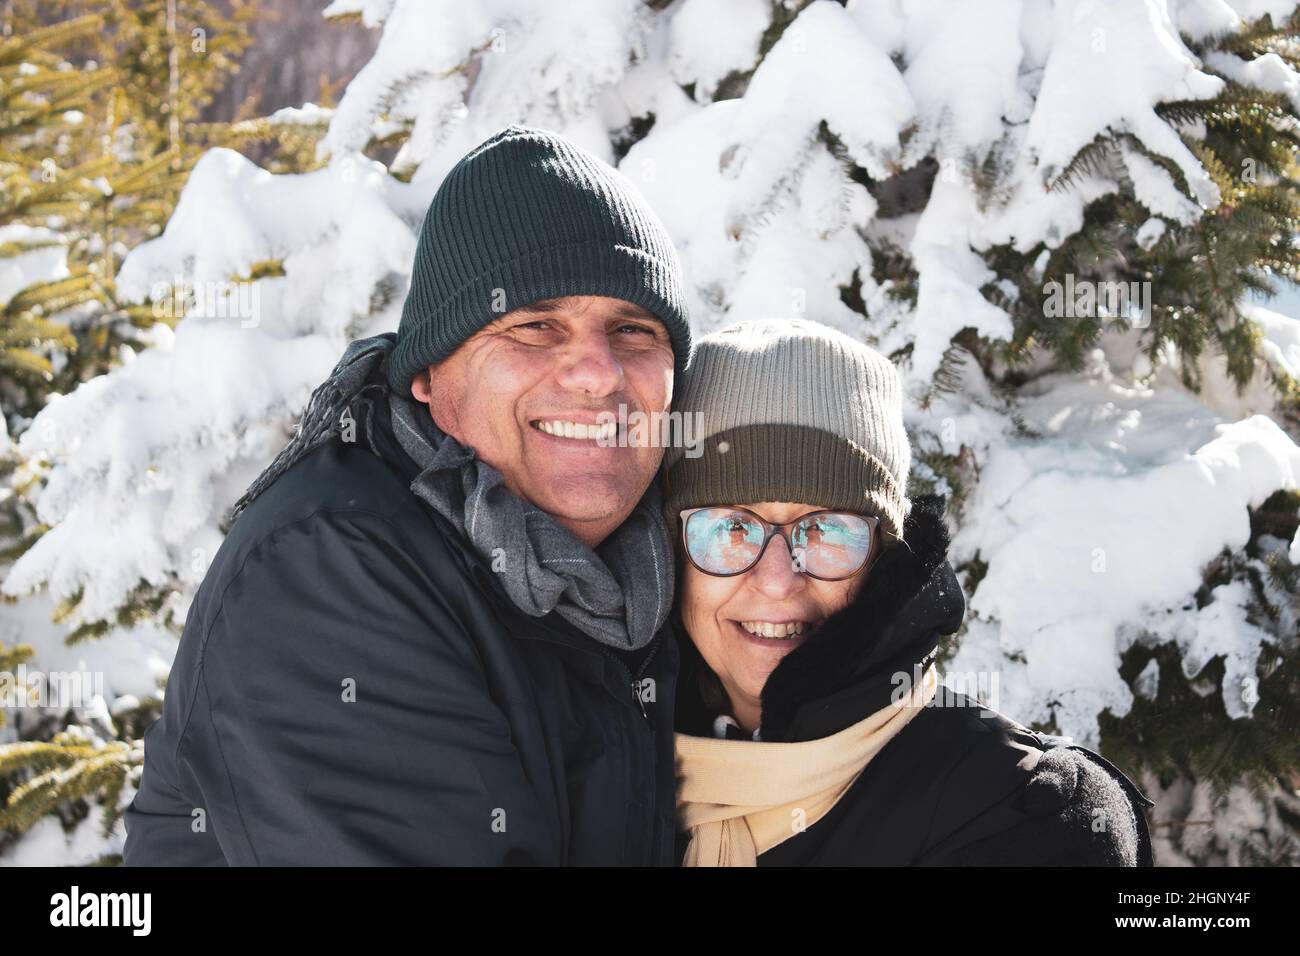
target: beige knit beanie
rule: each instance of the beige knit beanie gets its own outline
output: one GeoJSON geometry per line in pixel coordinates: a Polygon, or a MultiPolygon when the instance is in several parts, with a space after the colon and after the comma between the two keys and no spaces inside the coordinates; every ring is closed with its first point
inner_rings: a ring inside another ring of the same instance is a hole
{"type": "Polygon", "coordinates": [[[737,323],[697,340],[692,367],[676,383],[671,411],[694,423],[695,451],[678,445],[665,452],[665,515],[674,536],[680,535],[679,510],[702,505],[786,501],[879,515],[885,546],[897,543],[911,505],[905,494],[912,453],[902,417],[902,389],[898,374],[889,360],[869,346],[818,322],[800,319],[770,319],[737,323]]]}

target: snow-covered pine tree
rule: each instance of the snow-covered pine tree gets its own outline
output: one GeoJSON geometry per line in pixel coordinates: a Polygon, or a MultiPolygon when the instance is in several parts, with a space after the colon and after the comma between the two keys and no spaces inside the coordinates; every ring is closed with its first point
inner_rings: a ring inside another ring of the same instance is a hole
{"type": "Polygon", "coordinates": [[[83,41],[102,28],[102,17],[90,15],[42,26],[31,7],[8,8],[0,57],[0,131],[6,151],[0,165],[0,256],[6,270],[0,297],[4,302],[3,347],[0,356],[6,410],[34,412],[43,405],[46,387],[55,372],[50,353],[74,351],[76,343],[68,324],[48,318],[91,296],[95,276],[87,269],[33,283],[32,272],[44,277],[64,261],[64,239],[58,232],[29,222],[64,216],[86,203],[94,180],[114,163],[99,153],[71,160],[72,140],[83,136],[84,108],[94,95],[110,86],[114,75],[108,69],[77,70],[58,50],[83,41]]]}
{"type": "Polygon", "coordinates": [[[48,392],[63,393],[115,365],[120,347],[138,342],[136,331],[153,326],[158,318],[146,305],[118,302],[113,280],[127,249],[161,232],[192,164],[227,128],[221,124],[196,130],[195,119],[235,66],[234,58],[247,41],[236,29],[253,15],[253,8],[237,3],[233,17],[194,3],[147,4],[128,0],[12,0],[2,10],[4,155],[0,168],[4,244],[2,251],[11,280],[4,296],[6,336],[29,347],[14,350],[7,359],[6,410],[29,415],[42,408],[48,392]]]}
{"type": "MultiPolygon", "coordinates": [[[[324,129],[312,116],[254,117],[235,124],[198,122],[207,101],[226,81],[247,41],[239,29],[256,13],[253,6],[237,2],[230,14],[187,0],[160,4],[126,0],[14,0],[0,8],[0,233],[0,395],[6,416],[0,431],[0,471],[7,483],[0,505],[0,560],[6,569],[48,530],[35,513],[36,498],[45,490],[46,462],[20,455],[10,436],[19,436],[49,399],[98,377],[155,341],[155,325],[173,326],[184,310],[170,285],[158,301],[124,300],[118,294],[115,275],[129,249],[161,233],[195,161],[216,144],[272,141],[271,164],[289,170],[314,161],[314,144],[324,129]]],[[[119,820],[118,795],[140,754],[138,739],[156,713],[156,668],[140,670],[138,698],[116,697],[112,718],[101,701],[96,712],[68,714],[54,708],[4,709],[6,737],[20,741],[0,751],[0,845],[52,813],[68,828],[87,818],[90,795],[104,805],[103,833],[119,820]]],[[[50,606],[0,609],[0,672],[8,678],[3,694],[12,695],[19,666],[49,670],[80,659],[72,645],[109,628],[109,621],[71,629],[61,626],[78,600],[73,592],[50,606]]],[[[155,619],[166,596],[141,584],[111,618],[115,627],[155,619]]]]}
{"type": "Polygon", "coordinates": [[[1300,321],[1259,304],[1270,284],[1295,278],[1296,123],[1300,105],[1295,0],[730,0],[588,0],[547,6],[524,0],[336,0],[324,11],[382,31],[376,55],[349,85],[322,139],[319,170],[271,176],[231,149],[213,149],[197,163],[163,236],[132,251],[116,277],[122,298],[142,302],[177,276],[200,287],[242,277],[260,298],[255,317],[195,309],[127,364],[51,401],[18,440],[23,458],[49,468],[37,515],[49,529],[12,568],[3,589],[29,604],[78,597],[63,626],[97,631],[114,651],[111,694],[130,694],[128,673],[147,672],[160,635],[176,629],[221,537],[225,510],[286,439],[307,397],[352,337],[395,328],[421,217],[446,170],[467,150],[510,121],[555,128],[620,166],[661,214],[682,252],[694,325],[702,331],[739,318],[800,314],[866,338],[904,369],[916,458],[912,489],[947,492],[970,613],[946,656],[949,677],[1015,717],[1101,747],[1166,791],[1156,816],[1163,862],[1295,860],[1296,689],[1297,505],[1300,465],[1294,383],[1300,376],[1300,321]],[[148,622],[117,623],[142,581],[166,600],[148,622]]]}

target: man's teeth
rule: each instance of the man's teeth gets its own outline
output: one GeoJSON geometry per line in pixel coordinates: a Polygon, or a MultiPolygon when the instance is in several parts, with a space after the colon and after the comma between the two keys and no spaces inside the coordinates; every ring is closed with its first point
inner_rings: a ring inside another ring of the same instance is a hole
{"type": "Polygon", "coordinates": [[[538,429],[548,434],[560,437],[589,440],[612,441],[617,436],[617,422],[611,422],[600,424],[587,424],[561,420],[539,420],[533,423],[538,429]]]}
{"type": "Polygon", "coordinates": [[[757,621],[740,621],[739,624],[748,632],[756,635],[771,638],[784,638],[798,635],[802,633],[806,622],[800,621],[784,623],[777,623],[757,621]]]}

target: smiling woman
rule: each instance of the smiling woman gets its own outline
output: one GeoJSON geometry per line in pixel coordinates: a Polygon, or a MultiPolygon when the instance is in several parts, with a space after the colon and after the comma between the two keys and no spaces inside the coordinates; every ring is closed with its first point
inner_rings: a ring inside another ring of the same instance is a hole
{"type": "Polygon", "coordinates": [[[748,734],[758,730],[761,717],[760,695],[770,673],[818,624],[847,603],[862,584],[873,556],[898,543],[906,510],[903,491],[911,454],[901,415],[901,390],[895,369],[879,353],[821,324],[796,320],[736,324],[699,341],[692,368],[679,387],[675,410],[702,419],[703,453],[694,458],[675,448],[666,454],[666,515],[684,552],[680,600],[682,624],[726,691],[728,710],[748,734]]]}
{"type": "Polygon", "coordinates": [[[904,497],[910,458],[897,375],[887,360],[863,344],[813,322],[743,322],[701,340],[675,405],[705,418],[701,456],[667,455],[665,517],[678,528],[680,582],[676,612],[683,663],[677,706],[679,856],[686,865],[1150,864],[1151,857],[1140,791],[1099,755],[1038,735],[975,700],[941,687],[935,663],[939,636],[958,629],[965,600],[946,557],[948,537],[941,500],[904,497]]]}

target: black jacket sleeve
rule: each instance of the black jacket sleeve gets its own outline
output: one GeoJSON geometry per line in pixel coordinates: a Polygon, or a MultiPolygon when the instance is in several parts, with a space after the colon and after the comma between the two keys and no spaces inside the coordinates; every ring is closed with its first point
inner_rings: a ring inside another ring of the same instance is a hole
{"type": "Polygon", "coordinates": [[[194,808],[202,808],[207,833],[231,865],[558,864],[561,856],[559,825],[547,817],[524,772],[505,717],[491,696],[457,592],[461,579],[450,568],[440,581],[436,561],[412,553],[398,528],[382,515],[328,511],[275,530],[253,548],[195,627],[188,626],[181,642],[200,642],[178,656],[169,681],[163,727],[146,739],[146,764],[140,792],[128,814],[127,864],[184,864],[194,808]],[[158,797],[165,790],[180,798],[167,808],[158,797]],[[151,840],[150,827],[170,834],[151,840]]]}
{"type": "Polygon", "coordinates": [[[926,862],[944,866],[1152,866],[1153,860],[1147,822],[1139,794],[1119,772],[1090,752],[1076,747],[1052,747],[1043,753],[1025,786],[1008,799],[1006,805],[989,813],[1003,818],[1008,824],[997,832],[954,847],[926,862]]]}

